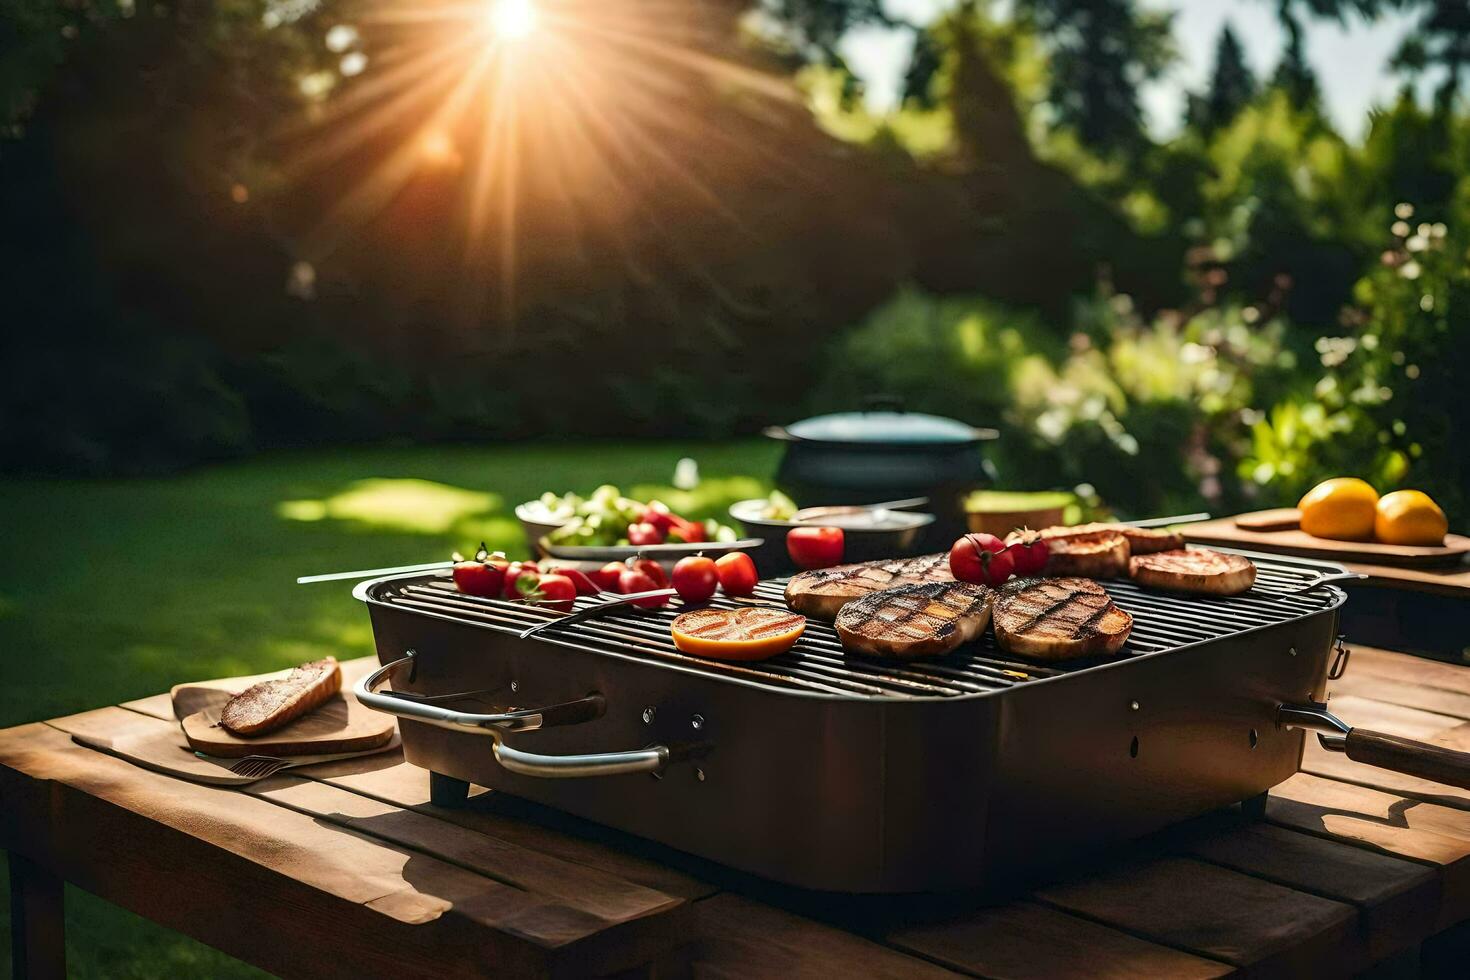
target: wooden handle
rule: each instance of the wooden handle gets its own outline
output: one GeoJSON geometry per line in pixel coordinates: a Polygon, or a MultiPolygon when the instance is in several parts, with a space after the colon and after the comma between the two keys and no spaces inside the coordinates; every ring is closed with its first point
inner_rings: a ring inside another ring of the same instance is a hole
{"type": "Polygon", "coordinates": [[[1353,728],[1345,737],[1345,751],[1349,758],[1368,765],[1400,772],[1463,789],[1470,789],[1470,753],[1463,752],[1382,733],[1353,728]]]}

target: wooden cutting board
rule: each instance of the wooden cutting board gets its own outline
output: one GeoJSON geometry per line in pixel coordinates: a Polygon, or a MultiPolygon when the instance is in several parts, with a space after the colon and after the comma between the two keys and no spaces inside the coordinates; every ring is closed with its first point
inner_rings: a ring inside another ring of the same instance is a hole
{"type": "Polygon", "coordinates": [[[1284,510],[1257,512],[1185,526],[1180,528],[1188,541],[1203,544],[1214,544],[1253,550],[1340,561],[1361,562],[1414,567],[1452,565],[1464,562],[1470,554],[1470,537],[1448,534],[1443,547],[1424,547],[1330,540],[1310,535],[1291,525],[1284,510]]]}
{"type": "Polygon", "coordinates": [[[278,730],[250,738],[239,737],[218,726],[219,713],[231,696],[259,681],[285,676],[290,670],[250,677],[175,686],[171,692],[175,716],[179,718],[185,738],[194,750],[218,757],[235,758],[258,754],[282,757],[361,752],[383,747],[393,738],[396,729],[394,717],[364,707],[348,691],[361,669],[349,673],[344,664],[343,690],[313,711],[278,730]]]}

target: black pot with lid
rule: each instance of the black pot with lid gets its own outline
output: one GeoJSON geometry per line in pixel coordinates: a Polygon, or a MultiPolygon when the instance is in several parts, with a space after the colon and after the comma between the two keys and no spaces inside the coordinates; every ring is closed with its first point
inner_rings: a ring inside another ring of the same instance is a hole
{"type": "Polygon", "coordinates": [[[943,549],[966,530],[965,499],[969,493],[993,483],[993,467],[983,453],[984,444],[997,438],[998,432],[940,416],[905,411],[896,399],[873,399],[866,410],[817,416],[784,426],[768,427],[764,434],[787,444],[775,482],[801,506],[873,503],[926,495],[937,521],[928,529],[927,545],[943,549]]]}

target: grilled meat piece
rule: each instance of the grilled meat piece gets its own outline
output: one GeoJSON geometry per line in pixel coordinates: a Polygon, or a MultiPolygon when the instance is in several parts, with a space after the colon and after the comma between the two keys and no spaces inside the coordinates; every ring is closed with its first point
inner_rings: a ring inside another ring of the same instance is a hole
{"type": "Polygon", "coordinates": [[[341,689],[341,670],[335,658],[329,657],[293,669],[285,678],[260,682],[230,698],[221,712],[220,724],[235,735],[246,736],[263,734],[275,730],[304,715],[324,703],[341,689]]]}
{"type": "Polygon", "coordinates": [[[1098,522],[1072,526],[1058,526],[1046,528],[1040,532],[1043,538],[1050,539],[1104,531],[1112,531],[1122,534],[1127,541],[1132,555],[1138,555],[1183,548],[1185,543],[1183,535],[1175,531],[1159,528],[1139,528],[1124,524],[1098,522]]]}
{"type": "Polygon", "coordinates": [[[1122,577],[1127,574],[1130,551],[1128,541],[1121,533],[1113,530],[1101,530],[1048,538],[1048,559],[1044,573],[1049,576],[1076,576],[1090,578],[1122,577]]]}
{"type": "Polygon", "coordinates": [[[900,586],[934,582],[954,581],[949,569],[947,553],[846,565],[799,573],[791,579],[785,591],[786,602],[792,609],[811,617],[832,621],[846,603],[871,593],[900,586]]]}
{"type": "Polygon", "coordinates": [[[1017,579],[1002,588],[995,602],[993,618],[996,638],[1002,649],[1015,654],[1046,660],[1062,660],[1117,652],[1127,640],[1132,628],[1132,617],[1114,604],[1107,592],[1095,582],[1080,578],[1017,579]]]}
{"type": "Polygon", "coordinates": [[[1173,550],[1152,554],[1134,556],[1130,561],[1130,576],[1141,585],[1165,590],[1223,595],[1238,595],[1249,590],[1254,584],[1256,572],[1255,565],[1245,557],[1201,548],[1173,550]]]}
{"type": "Polygon", "coordinates": [[[950,581],[907,585],[875,592],[849,602],[841,608],[834,624],[845,650],[883,657],[904,659],[945,654],[982,634],[990,619],[993,591],[982,585],[950,581]]]}

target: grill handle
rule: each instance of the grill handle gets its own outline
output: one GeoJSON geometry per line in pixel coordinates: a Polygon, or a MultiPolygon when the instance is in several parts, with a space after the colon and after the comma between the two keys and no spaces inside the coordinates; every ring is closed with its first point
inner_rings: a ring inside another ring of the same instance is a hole
{"type": "Polygon", "coordinates": [[[1325,705],[1301,705],[1283,704],[1278,709],[1278,724],[1284,727],[1298,727],[1317,731],[1323,748],[1344,753],[1354,761],[1465,789],[1470,789],[1470,753],[1382,733],[1352,727],[1328,711],[1325,705]]]}
{"type": "Polygon", "coordinates": [[[694,755],[696,747],[654,745],[631,751],[561,756],[538,754],[513,748],[503,743],[504,734],[582,723],[604,715],[606,701],[599,693],[555,705],[493,713],[468,713],[447,709],[426,698],[404,692],[380,692],[376,690],[398,670],[416,668],[416,655],[410,651],[405,657],[385,665],[360,679],[354,687],[354,695],[367,708],[450,730],[492,737],[494,756],[503,767],[517,774],[547,778],[570,778],[660,771],[672,762],[694,755]]]}

